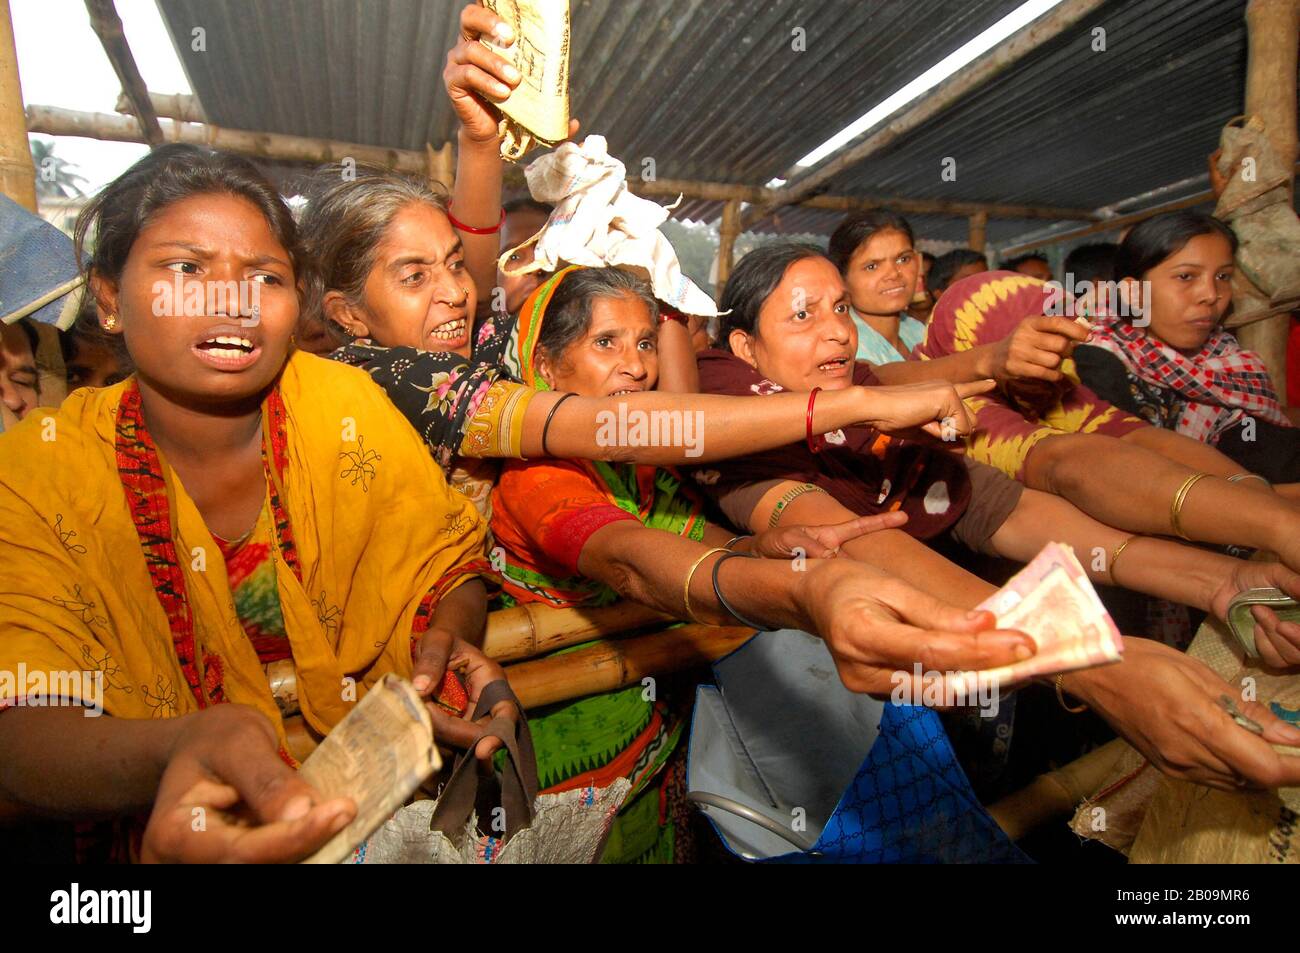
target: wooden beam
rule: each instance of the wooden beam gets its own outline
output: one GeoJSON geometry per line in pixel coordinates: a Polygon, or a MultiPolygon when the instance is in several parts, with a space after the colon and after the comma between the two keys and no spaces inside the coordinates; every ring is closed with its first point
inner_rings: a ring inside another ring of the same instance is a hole
{"type": "Polygon", "coordinates": [[[771,199],[746,213],[742,222],[743,230],[751,228],[781,206],[796,203],[827,182],[910,133],[966,97],[1030,53],[1053,40],[1102,6],[1105,0],[1066,0],[1060,5],[936,87],[928,94],[835,159],[779,189],[771,199]]]}
{"type": "MultiPolygon", "coordinates": [[[[817,195],[802,199],[797,204],[809,208],[847,211],[861,211],[884,207],[908,214],[929,214],[965,217],[984,211],[991,217],[1090,221],[1100,219],[1099,215],[1091,210],[1046,206],[949,200],[916,199],[892,196],[851,196],[817,195]]],[[[634,176],[627,180],[628,188],[637,195],[652,198],[676,198],[679,194],[691,199],[725,202],[735,199],[755,206],[769,201],[777,192],[763,187],[687,180],[661,179],[646,182],[634,176]]]]}
{"type": "Polygon", "coordinates": [[[1216,198],[1212,192],[1206,191],[1172,202],[1144,210],[1108,219],[1083,228],[1075,229],[1045,238],[1006,247],[1000,251],[999,257],[1004,258],[1068,241],[1078,238],[1123,228],[1159,214],[1213,202],[1216,198]]]}
{"type": "MultiPolygon", "coordinates": [[[[917,199],[888,196],[849,196],[815,195],[798,202],[804,207],[846,211],[859,211],[888,207],[905,214],[929,214],[965,217],[983,211],[991,217],[1089,221],[1102,217],[1092,210],[1047,206],[948,200],[917,199]]],[[[734,200],[756,205],[769,201],[776,191],[758,186],[676,179],[658,179],[646,181],[634,175],[627,180],[628,187],[635,194],[649,198],[677,198],[680,194],[691,199],[724,202],[734,200]]],[[[203,121],[195,118],[203,112],[194,99],[186,95],[149,93],[150,98],[159,117],[189,122],[203,121]]],[[[428,174],[427,155],[409,150],[386,150],[397,156],[401,169],[428,174]]],[[[517,173],[520,181],[505,183],[509,187],[524,187],[521,169],[511,165],[506,174],[517,173]]],[[[329,146],[336,151],[378,148],[338,143],[329,146]]],[[[317,148],[328,140],[310,140],[317,148]]]]}
{"type": "MultiPolygon", "coordinates": [[[[1297,57],[1300,44],[1300,4],[1295,0],[1250,0],[1245,14],[1248,40],[1245,113],[1263,119],[1267,138],[1280,159],[1293,174],[1288,189],[1294,194],[1294,167],[1297,157],[1297,57]]],[[[1278,394],[1287,394],[1287,345],[1290,323],[1289,314],[1281,314],[1241,328],[1236,332],[1242,346],[1261,354],[1278,394]]]]}
{"type": "MultiPolygon", "coordinates": [[[[185,123],[164,119],[160,123],[165,140],[186,142],[256,158],[312,163],[336,162],[346,158],[423,177],[427,171],[425,154],[421,152],[279,134],[226,129],[212,124],[185,123]]],[[[136,142],[145,141],[133,117],[76,111],[41,105],[31,105],[26,111],[27,129],[32,132],[63,136],[77,136],[109,141],[136,142]]]]}
{"type": "MultiPolygon", "coordinates": [[[[204,109],[196,96],[184,93],[164,94],[153,92],[147,94],[157,116],[180,121],[206,123],[208,120],[204,109]]],[[[133,106],[125,93],[121,93],[115,105],[117,113],[134,114],[133,106]]]]}
{"type": "Polygon", "coordinates": [[[425,146],[426,158],[426,175],[432,184],[443,187],[449,195],[452,191],[455,175],[455,160],[452,143],[447,140],[440,149],[436,149],[427,142],[425,146]]]}
{"type": "Polygon", "coordinates": [[[15,43],[8,0],[0,0],[0,193],[32,212],[37,212],[35,174],[25,122],[15,43]]]}
{"type": "Polygon", "coordinates": [[[740,200],[732,199],[725,204],[719,231],[720,238],[717,269],[716,300],[721,300],[722,292],[729,277],[733,262],[735,242],[740,233],[740,200]]]}
{"type": "Polygon", "coordinates": [[[85,5],[90,17],[91,25],[99,39],[138,120],[145,139],[152,148],[161,145],[164,141],[158,118],[123,31],[123,27],[112,0],[85,0],[85,5]]]}
{"type": "Polygon", "coordinates": [[[968,236],[968,244],[971,249],[981,254],[986,254],[988,214],[984,212],[978,212],[970,215],[968,225],[969,229],[968,236]]]}

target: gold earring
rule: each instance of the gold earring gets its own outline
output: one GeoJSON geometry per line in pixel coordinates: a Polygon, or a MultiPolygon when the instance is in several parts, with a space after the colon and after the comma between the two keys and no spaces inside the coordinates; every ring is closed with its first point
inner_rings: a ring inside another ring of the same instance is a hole
{"type": "Polygon", "coordinates": [[[106,319],[104,325],[104,329],[111,332],[117,327],[117,320],[116,315],[111,314],[106,319]]]}

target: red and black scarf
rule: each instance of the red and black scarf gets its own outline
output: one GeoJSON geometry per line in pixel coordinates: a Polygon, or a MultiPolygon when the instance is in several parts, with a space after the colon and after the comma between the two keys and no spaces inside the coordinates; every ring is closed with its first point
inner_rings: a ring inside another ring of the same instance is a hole
{"type": "Polygon", "coordinates": [[[1184,404],[1174,430],[1209,445],[1216,443],[1220,435],[1250,415],[1280,426],[1290,426],[1262,360],[1253,352],[1242,348],[1231,334],[1217,327],[1196,355],[1185,356],[1146,332],[1124,321],[1111,319],[1097,322],[1087,343],[1105,349],[1119,358],[1133,375],[1146,384],[1174,392],[1184,404]]]}

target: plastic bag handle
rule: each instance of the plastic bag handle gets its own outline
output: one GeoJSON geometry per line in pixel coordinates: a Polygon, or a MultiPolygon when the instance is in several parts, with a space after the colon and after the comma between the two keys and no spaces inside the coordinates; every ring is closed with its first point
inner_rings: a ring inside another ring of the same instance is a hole
{"type": "Polygon", "coordinates": [[[798,836],[798,834],[779,822],[736,800],[717,794],[701,791],[690,791],[687,795],[688,799],[694,803],[716,808],[749,821],[759,826],[782,839],[802,852],[811,852],[816,842],[798,836]]]}

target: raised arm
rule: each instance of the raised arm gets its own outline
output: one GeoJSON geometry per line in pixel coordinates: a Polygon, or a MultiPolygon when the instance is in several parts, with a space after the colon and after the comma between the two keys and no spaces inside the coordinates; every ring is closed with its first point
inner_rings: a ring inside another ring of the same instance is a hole
{"type": "Polygon", "coordinates": [[[660,323],[658,332],[659,378],[657,389],[663,392],[682,393],[694,393],[699,391],[699,376],[695,350],[690,329],[685,321],[670,319],[660,323]]]}
{"type": "MultiPolygon", "coordinates": [[[[496,105],[506,101],[523,78],[510,63],[481,44],[480,38],[490,38],[496,45],[510,46],[515,38],[510,26],[485,7],[471,3],[462,10],[460,42],[448,52],[443,78],[450,101],[461,124],[458,134],[458,158],[452,205],[452,219],[476,229],[493,229],[488,235],[457,229],[464,246],[466,267],[475,283],[479,302],[489,302],[497,281],[497,261],[500,255],[498,224],[501,220],[501,200],[504,163],[500,156],[499,123],[502,115],[496,105]]],[[[576,134],[579,123],[571,119],[569,136],[576,134]]]]}
{"type": "MultiPolygon", "coordinates": [[[[472,4],[462,9],[460,42],[448,52],[443,78],[448,97],[460,122],[455,183],[452,196],[452,216],[455,221],[480,229],[494,229],[500,220],[503,166],[499,151],[498,123],[501,117],[495,104],[504,101],[521,78],[514,67],[479,43],[480,36],[489,36],[503,46],[514,40],[511,27],[483,6],[472,4]]],[[[495,230],[486,235],[458,229],[464,248],[465,263],[481,301],[489,301],[496,282],[499,235],[495,230]]]]}

